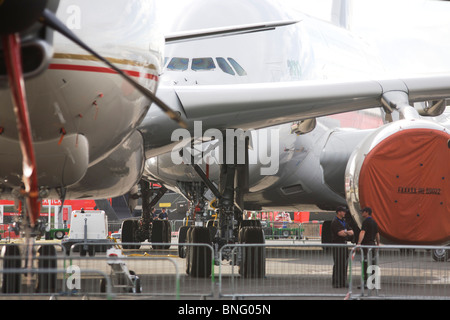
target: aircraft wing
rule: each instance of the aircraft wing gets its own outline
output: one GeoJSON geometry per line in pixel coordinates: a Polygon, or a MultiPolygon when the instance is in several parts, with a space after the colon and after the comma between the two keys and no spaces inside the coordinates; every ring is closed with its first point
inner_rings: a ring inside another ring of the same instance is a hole
{"type": "Polygon", "coordinates": [[[381,97],[391,92],[405,92],[409,97],[409,102],[446,99],[450,97],[450,75],[435,76],[398,79],[347,81],[307,81],[213,86],[176,86],[171,88],[176,94],[187,119],[207,118],[220,116],[225,117],[232,115],[239,123],[228,122],[228,126],[243,125],[247,122],[264,121],[272,124],[295,120],[299,120],[364,109],[383,106],[381,97]]]}
{"type": "MultiPolygon", "coordinates": [[[[158,97],[180,113],[182,118],[188,125],[189,130],[193,133],[194,121],[202,120],[202,130],[213,128],[221,130],[228,128],[239,128],[245,130],[262,128],[290,122],[304,120],[334,114],[378,107],[383,107],[389,111],[395,108],[397,104],[446,99],[450,97],[450,75],[440,75],[436,76],[417,77],[398,79],[341,81],[306,81],[248,84],[224,85],[162,86],[158,89],[158,97]]],[[[165,122],[163,116],[152,113],[152,117],[145,118],[141,126],[147,144],[145,150],[152,150],[149,155],[167,151],[162,147],[170,145],[169,134],[164,135],[158,134],[165,130],[168,134],[177,128],[173,125],[165,122]]]]}

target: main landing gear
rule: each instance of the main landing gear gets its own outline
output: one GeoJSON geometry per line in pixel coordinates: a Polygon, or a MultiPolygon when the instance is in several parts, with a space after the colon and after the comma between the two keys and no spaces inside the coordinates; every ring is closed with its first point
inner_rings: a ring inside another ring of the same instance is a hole
{"type": "Polygon", "coordinates": [[[157,192],[150,183],[144,180],[141,180],[140,185],[140,189],[142,200],[142,205],[143,211],[140,219],[127,219],[122,222],[121,233],[121,239],[122,243],[127,243],[122,247],[125,249],[140,249],[140,242],[143,242],[147,240],[156,245],[152,245],[154,249],[169,249],[171,240],[171,226],[169,220],[157,220],[153,218],[151,210],[168,190],[164,187],[159,188],[157,192]]]}
{"type": "MultiPolygon", "coordinates": [[[[186,272],[195,277],[209,277],[211,273],[211,254],[214,254],[214,260],[216,264],[221,263],[220,258],[230,261],[239,267],[240,276],[252,278],[261,278],[265,276],[265,250],[263,245],[265,241],[264,234],[259,221],[243,220],[242,215],[244,194],[248,191],[248,154],[244,164],[220,164],[219,188],[217,188],[199,166],[195,164],[192,165],[206,187],[213,193],[217,200],[217,221],[211,221],[204,226],[181,227],[179,231],[180,238],[186,236],[186,243],[191,244],[180,250],[180,257],[186,257],[186,272]],[[212,246],[213,252],[207,247],[200,244],[206,244],[212,246]],[[236,249],[232,245],[234,244],[243,244],[236,249]]],[[[245,148],[248,150],[248,140],[245,148]]],[[[235,149],[234,155],[238,154],[235,149]]]]}

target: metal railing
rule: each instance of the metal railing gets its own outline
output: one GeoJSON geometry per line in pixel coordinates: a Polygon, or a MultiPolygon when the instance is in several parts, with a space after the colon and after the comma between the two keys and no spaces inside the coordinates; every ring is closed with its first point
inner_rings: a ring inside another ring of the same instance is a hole
{"type": "Polygon", "coordinates": [[[360,246],[352,249],[349,267],[353,275],[349,284],[349,299],[418,299],[422,300],[433,299],[450,299],[450,269],[447,260],[450,256],[450,248],[438,246],[401,246],[387,245],[385,246],[360,246]],[[439,250],[441,257],[433,258],[433,254],[439,250]],[[352,270],[356,264],[361,270],[356,273],[352,270]],[[367,272],[360,271],[367,268],[367,272]]]}
{"type": "Polygon", "coordinates": [[[253,256],[246,259],[256,261],[261,260],[261,255],[265,256],[265,264],[263,274],[259,273],[254,276],[245,277],[242,273],[241,266],[234,265],[234,261],[228,266],[221,264],[219,275],[219,293],[220,297],[242,298],[247,297],[271,297],[276,298],[299,297],[325,297],[344,298],[347,294],[347,289],[333,289],[331,283],[333,264],[332,249],[342,245],[324,244],[235,244],[224,246],[220,252],[220,256],[229,249],[233,251],[232,257],[238,257],[245,254],[253,256]],[[260,250],[247,250],[251,248],[260,250]]]}
{"type": "Polygon", "coordinates": [[[143,299],[179,299],[186,298],[235,299],[252,297],[290,299],[321,297],[341,299],[450,299],[450,269],[447,260],[450,256],[449,247],[415,246],[382,246],[378,247],[311,243],[290,244],[271,241],[264,244],[226,244],[215,254],[212,246],[206,244],[184,243],[116,243],[112,245],[120,249],[121,255],[108,257],[100,253],[93,257],[84,257],[75,252],[82,243],[73,245],[68,256],[64,247],[56,245],[54,254],[38,254],[40,243],[29,247],[20,244],[20,255],[8,255],[0,257],[0,299],[9,297],[75,299],[85,298],[104,299],[120,299],[124,298],[143,299]],[[333,259],[333,250],[344,247],[348,250],[348,286],[343,288],[332,288],[333,259]],[[179,254],[187,250],[189,259],[180,259],[179,254]],[[436,260],[445,260],[441,262],[433,260],[433,253],[441,250],[436,260]]]}

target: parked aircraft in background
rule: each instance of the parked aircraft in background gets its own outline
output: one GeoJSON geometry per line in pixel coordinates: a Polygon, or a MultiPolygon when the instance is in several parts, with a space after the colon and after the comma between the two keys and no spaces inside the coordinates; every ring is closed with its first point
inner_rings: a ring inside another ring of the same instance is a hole
{"type": "MultiPolygon", "coordinates": [[[[357,36],[332,24],[305,16],[294,16],[300,23],[270,32],[168,45],[158,96],[180,110],[186,118],[193,140],[197,140],[195,147],[181,145],[175,135],[171,145],[168,138],[175,127],[149,113],[141,126],[145,139],[147,157],[157,155],[161,150],[170,151],[146,161],[144,176],[183,194],[196,205],[222,195],[217,189],[212,196],[206,192],[210,186],[216,189],[224,179],[223,168],[228,166],[220,156],[221,141],[207,141],[212,135],[203,135],[206,129],[251,128],[270,127],[251,132],[252,141],[248,155],[248,177],[241,172],[234,186],[237,206],[247,210],[277,209],[292,210],[333,210],[340,205],[347,205],[359,227],[363,221],[359,211],[363,206],[371,206],[385,240],[398,243],[443,244],[450,240],[449,166],[444,165],[450,161],[450,110],[445,111],[449,80],[439,76],[371,81],[357,79],[382,79],[387,71],[371,47],[357,36]],[[278,111],[301,104],[310,107],[307,112],[295,114],[288,119],[278,111]],[[267,155],[266,160],[277,160],[278,172],[268,175],[261,174],[261,169],[268,168],[272,163],[261,161],[259,155],[267,155]],[[179,150],[197,153],[197,159],[183,158],[185,166],[173,161],[179,150]],[[192,119],[202,119],[202,131],[195,132],[192,119]],[[260,118],[269,114],[271,118],[264,122],[260,118]],[[208,183],[200,171],[208,173],[208,183]],[[279,134],[279,139],[273,140],[273,133],[279,134]],[[324,116],[323,109],[332,115],[324,116]],[[425,86],[432,91],[424,93],[425,86]]],[[[238,25],[244,21],[293,20],[292,16],[272,2],[237,2],[198,1],[190,4],[176,20],[175,30],[207,28],[229,23],[238,25]]]]}

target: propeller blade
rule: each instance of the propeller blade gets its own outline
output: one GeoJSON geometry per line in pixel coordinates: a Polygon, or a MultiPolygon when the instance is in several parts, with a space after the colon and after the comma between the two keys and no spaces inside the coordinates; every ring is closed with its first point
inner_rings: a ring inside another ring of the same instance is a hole
{"type": "Polygon", "coordinates": [[[138,83],[106,59],[92,49],[86,44],[69,29],[49,10],[45,8],[39,21],[57,31],[90,53],[120,75],[135,88],[159,107],[163,112],[167,114],[169,118],[177,122],[182,128],[187,128],[186,123],[181,119],[180,114],[174,111],[161,100],[152,92],[138,83]]]}
{"type": "Polygon", "coordinates": [[[14,108],[16,116],[17,126],[19,134],[19,139],[23,157],[23,161],[22,165],[23,171],[23,182],[25,186],[25,194],[28,214],[32,228],[40,214],[39,188],[37,178],[37,168],[33,144],[27,103],[24,83],[23,78],[21,52],[20,38],[18,33],[11,33],[13,34],[3,35],[2,38],[5,60],[14,108]]]}

